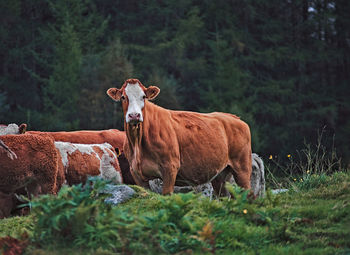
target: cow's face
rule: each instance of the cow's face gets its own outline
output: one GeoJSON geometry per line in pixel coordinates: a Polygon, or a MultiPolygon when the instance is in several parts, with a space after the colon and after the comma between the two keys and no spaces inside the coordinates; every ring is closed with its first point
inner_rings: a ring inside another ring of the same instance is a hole
{"type": "Polygon", "coordinates": [[[108,89],[107,93],[113,100],[118,101],[122,100],[122,105],[125,119],[126,123],[135,124],[140,123],[138,122],[143,122],[144,114],[144,107],[146,99],[151,100],[155,98],[159,94],[160,90],[157,86],[150,86],[147,88],[142,85],[139,80],[135,79],[128,79],[123,85],[121,89],[113,88],[108,89]]]}

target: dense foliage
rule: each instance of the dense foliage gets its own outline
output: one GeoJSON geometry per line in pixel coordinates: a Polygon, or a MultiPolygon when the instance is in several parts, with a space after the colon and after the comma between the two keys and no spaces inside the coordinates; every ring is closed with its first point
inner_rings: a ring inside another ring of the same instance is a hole
{"type": "MultiPolygon", "coordinates": [[[[273,196],[270,191],[265,198],[250,200],[246,192],[235,186],[228,187],[235,198],[210,199],[201,195],[191,193],[162,196],[135,186],[136,195],[127,202],[113,207],[103,202],[105,195],[100,193],[104,188],[105,183],[100,181],[95,182],[94,190],[89,186],[63,187],[57,196],[44,195],[31,202],[32,212],[30,216],[4,219],[0,221],[0,238],[8,235],[21,239],[26,243],[25,254],[175,254],[327,254],[347,254],[350,250],[350,203],[350,173],[338,172],[332,175],[304,173],[303,181],[299,179],[287,187],[291,191],[273,196]]],[[[0,246],[0,252],[7,248],[0,246]]]]}
{"type": "Polygon", "coordinates": [[[263,155],[285,155],[292,153],[302,145],[305,137],[312,143],[317,137],[317,131],[326,126],[331,147],[334,133],[336,146],[341,152],[342,156],[349,160],[350,122],[350,102],[348,98],[350,90],[350,2],[346,0],[249,0],[245,1],[229,0],[206,1],[186,0],[144,1],[94,0],[13,0],[0,2],[0,39],[0,123],[27,123],[30,129],[49,130],[99,129],[115,127],[123,130],[121,108],[106,96],[105,91],[112,86],[120,86],[127,77],[139,78],[145,85],[157,85],[162,89],[157,103],[168,108],[202,111],[222,111],[237,114],[251,125],[253,140],[253,150],[263,155]]]}

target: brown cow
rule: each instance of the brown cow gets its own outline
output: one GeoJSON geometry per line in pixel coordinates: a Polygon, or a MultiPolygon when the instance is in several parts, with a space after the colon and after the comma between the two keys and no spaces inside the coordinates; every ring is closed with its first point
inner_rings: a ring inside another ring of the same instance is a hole
{"type": "MultiPolygon", "coordinates": [[[[0,125],[0,136],[4,135],[13,134],[21,134],[25,132],[27,125],[25,124],[21,124],[19,128],[16,124],[10,124],[8,125],[0,125]]],[[[18,158],[17,157],[17,156],[8,146],[7,147],[1,139],[0,141],[0,152],[2,151],[6,152],[8,157],[12,159],[18,158]]]]}
{"type": "Polygon", "coordinates": [[[64,181],[63,168],[62,163],[58,161],[61,159],[59,152],[55,147],[53,139],[46,135],[41,136],[28,134],[26,135],[6,135],[1,138],[15,151],[18,156],[16,160],[10,160],[0,154],[0,217],[9,217],[11,212],[23,214],[29,211],[25,208],[14,211],[17,205],[24,203],[15,194],[28,196],[30,198],[37,195],[46,193],[53,194],[57,193],[64,181]]]}
{"type": "Polygon", "coordinates": [[[55,142],[55,146],[60,152],[64,169],[65,178],[66,182],[70,185],[82,183],[85,183],[89,176],[100,176],[104,179],[113,181],[118,184],[122,183],[122,175],[119,166],[116,152],[112,146],[108,143],[100,144],[76,144],[65,142],[55,142]]]}
{"type": "Polygon", "coordinates": [[[26,135],[6,135],[1,137],[2,140],[8,144],[17,155],[17,159],[11,160],[7,157],[5,157],[0,154],[0,190],[8,194],[22,187],[26,187],[29,194],[37,195],[40,193],[44,193],[55,194],[57,191],[56,181],[58,169],[58,153],[55,147],[53,139],[47,136],[30,135],[24,134],[26,135]]]}
{"type": "Polygon", "coordinates": [[[128,79],[120,89],[114,88],[108,89],[107,94],[116,101],[121,100],[125,119],[124,123],[127,139],[124,145],[124,150],[129,162],[133,176],[137,184],[148,187],[148,180],[160,177],[163,181],[163,194],[173,193],[175,183],[197,185],[211,181],[217,194],[227,194],[223,185],[229,173],[233,174],[238,185],[249,190],[252,167],[251,154],[251,138],[249,126],[235,115],[217,112],[206,114],[184,111],[173,111],[162,108],[148,101],[154,99],[161,90],[156,86],[144,87],[138,79],[128,79]]]}

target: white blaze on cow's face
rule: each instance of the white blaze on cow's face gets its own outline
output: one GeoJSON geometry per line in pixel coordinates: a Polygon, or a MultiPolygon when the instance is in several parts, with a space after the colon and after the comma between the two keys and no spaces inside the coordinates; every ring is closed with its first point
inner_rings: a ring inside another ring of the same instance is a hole
{"type": "Polygon", "coordinates": [[[142,110],[144,106],[144,101],[146,96],[143,90],[139,85],[138,83],[134,84],[132,84],[128,83],[125,89],[126,96],[128,97],[128,107],[125,118],[126,119],[126,123],[134,122],[135,123],[139,122],[143,122],[143,117],[142,110]]]}

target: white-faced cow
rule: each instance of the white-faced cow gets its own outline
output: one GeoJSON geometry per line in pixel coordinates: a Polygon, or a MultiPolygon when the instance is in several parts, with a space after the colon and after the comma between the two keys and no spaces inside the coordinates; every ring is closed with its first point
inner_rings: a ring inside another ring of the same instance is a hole
{"type": "Polygon", "coordinates": [[[163,179],[163,194],[173,193],[175,183],[179,185],[197,185],[211,181],[216,194],[227,194],[223,184],[226,180],[228,175],[232,173],[238,185],[246,189],[250,189],[250,180],[252,168],[251,153],[251,138],[249,126],[233,114],[215,112],[206,114],[186,111],[172,111],[158,106],[148,101],[155,98],[161,90],[155,86],[144,87],[138,79],[127,79],[120,89],[114,88],[108,89],[107,94],[116,101],[121,100],[125,119],[124,123],[127,139],[124,145],[124,151],[130,165],[133,176],[137,184],[148,187],[148,180],[158,178],[163,179]]]}
{"type": "Polygon", "coordinates": [[[24,134],[26,131],[27,125],[24,123],[23,122],[20,126],[16,125],[18,124],[13,123],[6,125],[0,124],[0,137],[1,135],[18,134],[24,134]]]}

